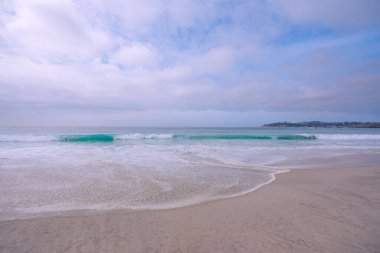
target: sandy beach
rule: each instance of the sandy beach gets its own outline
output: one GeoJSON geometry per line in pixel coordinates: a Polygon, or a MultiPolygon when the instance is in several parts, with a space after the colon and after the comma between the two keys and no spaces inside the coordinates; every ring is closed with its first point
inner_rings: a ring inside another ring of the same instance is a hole
{"type": "Polygon", "coordinates": [[[186,207],[166,210],[152,211],[108,213],[95,215],[64,216],[0,222],[0,253],[27,252],[34,253],[53,252],[331,252],[380,252],[380,167],[367,167],[366,168],[342,169],[297,170],[287,173],[277,175],[277,179],[272,183],[243,196],[186,207]]]}
{"type": "Polygon", "coordinates": [[[0,253],[380,253],[380,0],[237,0],[137,0],[58,0],[0,0],[0,253]]]}

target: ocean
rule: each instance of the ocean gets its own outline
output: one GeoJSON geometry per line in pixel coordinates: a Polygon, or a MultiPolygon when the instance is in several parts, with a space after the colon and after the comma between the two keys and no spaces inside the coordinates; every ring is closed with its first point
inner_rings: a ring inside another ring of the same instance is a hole
{"type": "Polygon", "coordinates": [[[106,211],[160,209],[178,207],[245,194],[273,181],[277,173],[285,172],[291,169],[371,166],[380,164],[380,129],[290,128],[136,128],[114,127],[0,127],[0,220],[6,220],[82,212],[102,212],[106,211]]]}

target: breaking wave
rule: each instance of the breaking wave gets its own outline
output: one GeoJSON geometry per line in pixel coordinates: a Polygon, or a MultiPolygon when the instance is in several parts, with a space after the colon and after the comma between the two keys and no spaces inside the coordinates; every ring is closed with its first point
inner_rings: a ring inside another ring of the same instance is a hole
{"type": "Polygon", "coordinates": [[[327,140],[380,140],[380,135],[372,134],[320,134],[322,135],[317,135],[318,139],[327,140]]]}
{"type": "Polygon", "coordinates": [[[113,138],[115,138],[115,140],[130,140],[147,139],[169,139],[173,138],[174,135],[170,134],[144,134],[137,133],[133,134],[117,135],[113,138]]]}
{"type": "Polygon", "coordinates": [[[316,140],[317,138],[316,136],[312,135],[281,135],[276,138],[279,140],[316,140]]]}
{"type": "MultiPolygon", "coordinates": [[[[178,134],[147,134],[135,133],[133,134],[125,134],[121,135],[107,134],[74,135],[56,136],[30,135],[0,135],[0,142],[35,142],[52,141],[75,142],[101,142],[124,141],[131,140],[154,139],[177,139],[200,140],[274,140],[315,140],[318,138],[313,135],[257,135],[231,134],[194,135],[178,134]]],[[[335,137],[339,139],[343,137],[335,137]]],[[[322,137],[326,139],[326,136],[322,137]]]]}
{"type": "Polygon", "coordinates": [[[214,139],[225,140],[250,140],[248,139],[257,140],[269,140],[273,138],[271,136],[263,135],[174,135],[173,138],[180,139],[185,139],[204,140],[214,139]]]}
{"type": "Polygon", "coordinates": [[[53,141],[58,141],[59,139],[59,137],[57,136],[43,135],[0,135],[0,142],[34,142],[53,141]]]}
{"type": "Polygon", "coordinates": [[[100,134],[97,134],[93,135],[81,135],[64,137],[61,139],[60,139],[61,141],[74,142],[111,142],[115,139],[114,138],[112,135],[100,134]]]}

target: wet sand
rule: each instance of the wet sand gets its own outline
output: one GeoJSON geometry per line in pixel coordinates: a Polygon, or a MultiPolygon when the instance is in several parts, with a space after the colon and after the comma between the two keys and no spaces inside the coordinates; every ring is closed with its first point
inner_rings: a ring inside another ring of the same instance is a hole
{"type": "Polygon", "coordinates": [[[243,196],[186,207],[166,210],[154,211],[107,213],[94,215],[64,216],[0,222],[0,252],[39,252],[165,252],[331,252],[380,252],[380,167],[365,167],[367,168],[341,169],[297,170],[287,173],[277,175],[277,180],[252,193],[243,196]]]}

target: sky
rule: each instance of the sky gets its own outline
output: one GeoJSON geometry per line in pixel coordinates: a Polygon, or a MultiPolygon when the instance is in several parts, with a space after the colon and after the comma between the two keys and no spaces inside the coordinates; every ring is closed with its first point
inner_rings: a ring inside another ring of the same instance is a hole
{"type": "Polygon", "coordinates": [[[48,125],[146,126],[258,126],[265,123],[281,121],[380,121],[380,0],[209,0],[134,0],[0,0],[0,125],[48,125]]]}

